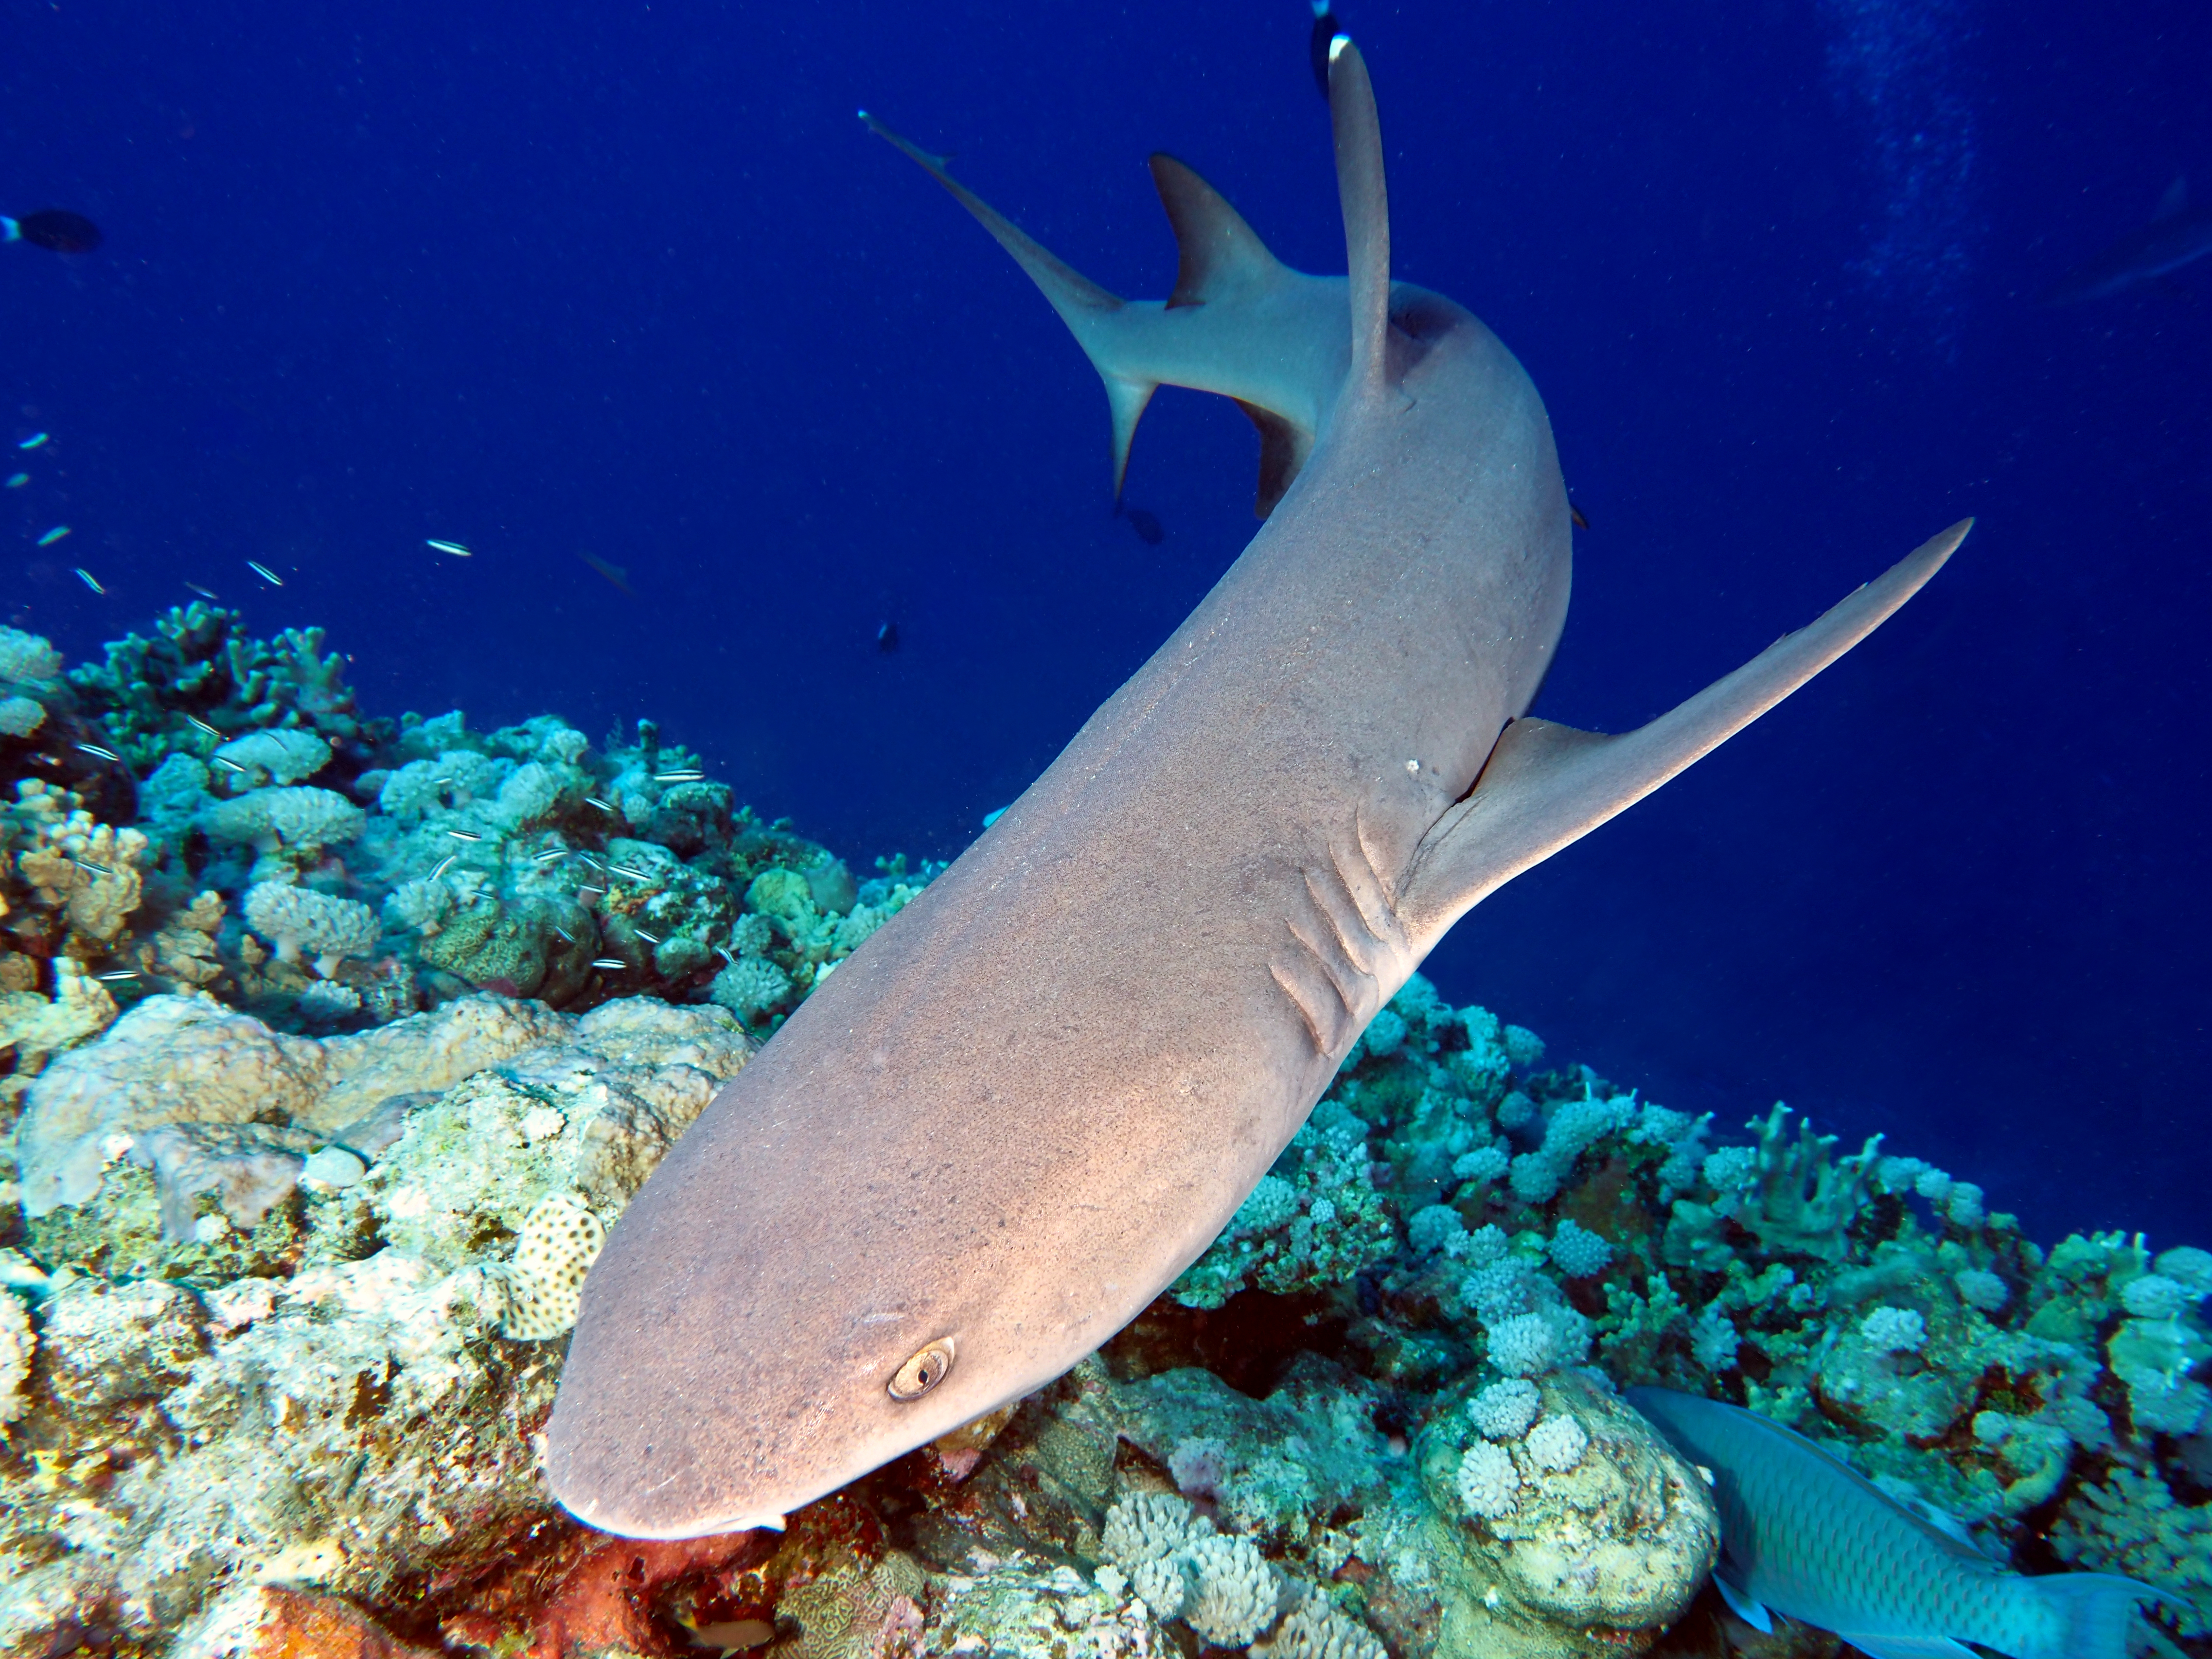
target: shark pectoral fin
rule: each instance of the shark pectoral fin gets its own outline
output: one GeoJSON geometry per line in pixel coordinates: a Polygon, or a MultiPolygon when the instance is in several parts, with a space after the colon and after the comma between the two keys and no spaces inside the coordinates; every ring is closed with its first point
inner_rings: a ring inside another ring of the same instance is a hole
{"type": "Polygon", "coordinates": [[[1279,415],[1239,398],[1237,404],[1257,430],[1261,440],[1261,456],[1255,507],[1255,517],[1264,520],[1269,517],[1303,467],[1314,445],[1314,434],[1279,415]]]}
{"type": "Polygon", "coordinates": [[[1871,1659],[1978,1659],[1974,1650],[1950,1638],[1940,1636],[1907,1636],[1839,1632],[1835,1634],[1871,1659]]]}
{"type": "Polygon", "coordinates": [[[1627,808],[1764,714],[1856,644],[1917,591],[1951,555],[1972,526],[1967,519],[1933,538],[1801,630],[1785,636],[1749,662],[1641,729],[1615,737],[1593,733],[1535,719],[1516,720],[1501,732],[1474,789],[1433,826],[1415,852],[1400,908],[1408,932],[1425,950],[1481,898],[1627,808]]]}
{"type": "Polygon", "coordinates": [[[1274,278],[1282,267],[1237,211],[1201,175],[1173,156],[1157,152],[1149,158],[1152,175],[1177,241],[1179,263],[1176,284],[1166,305],[1170,309],[1215,301],[1274,278]]]}
{"type": "Polygon", "coordinates": [[[1713,1584],[1724,1602],[1735,1615],[1753,1629],[1762,1633],[1771,1633],[1773,1626],[1771,1614],[1765,1606],[1745,1591],[1737,1588],[1717,1571],[1712,1577],[1713,1584]]]}

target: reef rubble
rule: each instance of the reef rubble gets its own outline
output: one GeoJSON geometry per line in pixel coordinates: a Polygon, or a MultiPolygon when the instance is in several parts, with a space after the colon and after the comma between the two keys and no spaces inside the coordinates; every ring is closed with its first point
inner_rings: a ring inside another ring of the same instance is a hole
{"type": "Polygon", "coordinates": [[[2113,1231],[2037,1245],[1973,1183],[1871,1141],[1847,1152],[1778,1104],[1731,1134],[1547,1055],[1536,1036],[1413,981],[1370,1024],[1319,1107],[1208,1252],[1127,1329],[1056,1383],[763,1530],[674,1543],[615,1540],[576,1526],[545,1495],[536,1457],[583,1273],[653,1165],[792,1006],[933,873],[886,860],[869,881],[781,823],[763,823],[650,726],[599,751],[550,717],[477,736],[458,715],[386,722],[362,716],[315,635],[253,642],[228,614],[194,605],[75,675],[34,635],[0,634],[0,893],[11,946],[0,958],[0,1658],[641,1655],[755,1651],[775,1659],[1191,1659],[1209,1648],[1274,1659],[1575,1659],[1832,1653],[1824,1633],[1745,1627],[1707,1588],[1719,1537],[1706,1482],[1617,1393],[1648,1382],[1744,1403],[1814,1437],[1945,1529],[2019,1570],[2123,1571],[2181,1597],[2146,1640],[2212,1656],[2212,1253],[2113,1231]]]}

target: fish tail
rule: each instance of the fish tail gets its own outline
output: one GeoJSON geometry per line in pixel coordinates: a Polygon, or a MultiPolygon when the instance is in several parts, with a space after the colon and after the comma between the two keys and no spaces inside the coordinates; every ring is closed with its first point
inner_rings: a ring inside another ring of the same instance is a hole
{"type": "Polygon", "coordinates": [[[2039,1613],[2034,1636],[2011,1650],[2016,1659],[2128,1659],[2130,1632],[2143,1601],[2160,1601],[2183,1611],[2191,1611],[2188,1603],[2163,1590],[2116,1574],[2060,1573],[2019,1582],[2032,1597],[2039,1613]]]}

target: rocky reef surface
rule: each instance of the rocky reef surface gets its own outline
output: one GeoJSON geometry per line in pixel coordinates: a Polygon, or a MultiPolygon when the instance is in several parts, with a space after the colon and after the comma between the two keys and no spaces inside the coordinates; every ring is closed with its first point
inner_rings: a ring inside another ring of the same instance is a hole
{"type": "Polygon", "coordinates": [[[1413,981],[1374,1021],[1308,1123],[1208,1253],[1127,1329],[1058,1383],[762,1531],[665,1544],[612,1540],[575,1526],[545,1498],[535,1457],[584,1271],[644,1176],[790,1006],[928,878],[890,860],[868,882],[784,826],[762,823],[649,729],[602,752],[550,718],[476,737],[459,718],[365,720],[313,635],[251,641],[228,614],[193,606],[74,675],[31,635],[0,635],[7,954],[0,958],[8,1182],[0,1188],[0,1655],[522,1656],[754,1651],[787,1659],[950,1655],[1188,1659],[1209,1648],[1281,1659],[1545,1659],[1833,1652],[1820,1632],[1750,1631],[1707,1588],[1718,1527],[1705,1485],[1615,1392],[1650,1382],[1745,1403],[1820,1440],[1896,1498],[2021,1571],[2118,1571],[2182,1597],[2145,1641],[2212,1656],[2212,1253],[2117,1232],[2034,1244],[1972,1183],[1872,1142],[1847,1154],[1778,1105],[1730,1135],[1547,1056],[1535,1036],[1413,981]]]}

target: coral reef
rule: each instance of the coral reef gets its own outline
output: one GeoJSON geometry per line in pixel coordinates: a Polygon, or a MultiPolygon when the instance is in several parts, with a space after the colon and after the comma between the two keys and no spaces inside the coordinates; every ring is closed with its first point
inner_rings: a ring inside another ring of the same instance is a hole
{"type": "Polygon", "coordinates": [[[458,714],[383,720],[362,714],[319,629],[253,640],[234,613],[196,603],[107,647],[105,662],[68,670],[46,640],[10,629],[0,641],[0,1042],[14,1069],[0,1079],[0,1125],[41,1066],[146,995],[197,989],[283,1031],[316,1033],[376,1026],[475,991],[532,997],[575,1012],[623,994],[722,1006],[763,1033],[942,867],[883,859],[868,881],[781,822],[763,823],[649,722],[597,752],[581,733],[548,715],[479,735],[458,714]]]}
{"type": "Polygon", "coordinates": [[[2124,1571],[2176,1595],[2154,1641],[2212,1656],[2212,1253],[2113,1231],[2039,1247],[1975,1185],[1871,1140],[1848,1152],[1777,1104],[1735,1139],[1578,1067],[1548,1066],[1534,1035],[1413,981],[1372,1022],[1321,1104],[1208,1252],[1127,1329],[1058,1382],[789,1516],[788,1530],[647,1544],[589,1534],[549,1504],[533,1462],[583,1273],[650,1168],[765,1035],[935,872],[882,860],[869,879],[780,823],[763,823],[648,724],[599,750],[551,716],[477,734],[457,714],[380,721],[359,713],[319,634],[251,641],[230,613],[193,605],[73,672],[36,636],[0,629],[0,1040],[14,1179],[0,1188],[0,1656],[586,1656],[760,1650],[777,1659],[1188,1659],[1210,1647],[1279,1659],[1600,1659],[1829,1651],[1814,1635],[1748,1632],[1705,1589],[1719,1540],[1707,1485],[1615,1392],[1651,1382],[1742,1402],[1818,1440],[1937,1524],[2021,1569],[2124,1571]]]}

